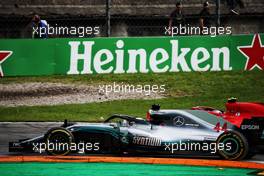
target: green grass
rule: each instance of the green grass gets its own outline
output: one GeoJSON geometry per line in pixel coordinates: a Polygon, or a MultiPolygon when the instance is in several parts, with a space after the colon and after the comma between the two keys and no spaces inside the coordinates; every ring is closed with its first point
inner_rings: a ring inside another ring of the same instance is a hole
{"type": "Polygon", "coordinates": [[[125,100],[97,103],[50,106],[18,107],[9,108],[0,106],[0,121],[60,121],[66,118],[73,121],[100,121],[102,117],[106,118],[112,114],[125,114],[145,117],[146,112],[152,104],[156,103],[160,104],[163,108],[181,108],[186,109],[198,105],[212,106],[220,109],[224,109],[224,104],[227,98],[233,96],[238,97],[240,101],[259,101],[264,102],[264,72],[258,71],[244,72],[207,72],[201,73],[197,72],[193,73],[175,73],[153,74],[143,74],[103,75],[62,76],[28,77],[4,78],[0,80],[0,84],[7,84],[16,82],[56,82],[78,84],[104,84],[116,82],[118,83],[141,84],[143,85],[150,84],[166,85],[166,98],[157,100],[125,100]]]}
{"type": "Polygon", "coordinates": [[[173,176],[177,175],[180,176],[186,176],[190,175],[195,176],[232,176],[236,175],[243,176],[254,175],[259,172],[261,172],[256,169],[232,168],[204,167],[205,166],[192,166],[176,165],[154,164],[143,164],[121,163],[29,163],[27,162],[23,163],[0,163],[1,176],[29,176],[27,175],[41,176],[45,175],[48,176],[52,175],[75,176],[85,175],[94,176],[99,176],[103,175],[112,176],[140,176],[144,175],[149,176],[162,176],[160,175],[173,176]]]}

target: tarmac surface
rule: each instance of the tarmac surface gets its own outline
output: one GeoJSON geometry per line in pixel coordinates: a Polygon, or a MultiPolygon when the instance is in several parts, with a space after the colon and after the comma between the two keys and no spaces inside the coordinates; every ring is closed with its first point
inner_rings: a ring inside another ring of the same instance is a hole
{"type": "MultiPolygon", "coordinates": [[[[60,122],[0,122],[0,154],[1,156],[14,155],[8,152],[8,143],[17,141],[21,139],[31,138],[36,137],[43,134],[49,129],[53,127],[57,127],[62,125],[64,123],[60,122]]],[[[264,164],[264,153],[255,156],[251,159],[249,160],[245,160],[245,162],[253,162],[260,163],[264,164]]]]}

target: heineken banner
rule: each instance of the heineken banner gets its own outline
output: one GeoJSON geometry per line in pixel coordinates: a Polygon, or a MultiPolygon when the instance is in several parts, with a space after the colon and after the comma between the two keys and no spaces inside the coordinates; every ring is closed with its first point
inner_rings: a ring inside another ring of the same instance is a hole
{"type": "Polygon", "coordinates": [[[262,45],[264,38],[262,34],[256,34],[254,35],[224,36],[211,37],[209,36],[195,36],[169,37],[115,38],[83,38],[51,39],[4,39],[0,40],[0,72],[1,76],[16,76],[39,75],[66,74],[102,74],[113,73],[117,74],[124,73],[144,73],[153,72],[157,73],[170,72],[211,71],[252,70],[253,69],[263,70],[264,66],[264,45],[262,45]]]}

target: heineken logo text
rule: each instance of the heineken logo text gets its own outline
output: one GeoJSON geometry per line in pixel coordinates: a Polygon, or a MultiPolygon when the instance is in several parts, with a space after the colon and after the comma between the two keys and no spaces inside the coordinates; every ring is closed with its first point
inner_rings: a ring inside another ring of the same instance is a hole
{"type": "Polygon", "coordinates": [[[169,41],[170,48],[166,50],[162,45],[151,50],[147,50],[141,47],[128,49],[128,47],[123,40],[117,40],[110,49],[108,48],[103,48],[98,50],[95,41],[69,41],[68,43],[70,47],[70,65],[67,74],[91,74],[96,73],[100,74],[115,73],[117,74],[122,73],[147,73],[152,72],[156,73],[171,72],[177,72],[182,71],[186,72],[195,71],[227,71],[232,70],[230,63],[230,52],[229,48],[225,46],[219,47],[214,47],[209,49],[202,47],[198,47],[194,49],[186,47],[182,47],[179,41],[174,39],[169,41]]]}

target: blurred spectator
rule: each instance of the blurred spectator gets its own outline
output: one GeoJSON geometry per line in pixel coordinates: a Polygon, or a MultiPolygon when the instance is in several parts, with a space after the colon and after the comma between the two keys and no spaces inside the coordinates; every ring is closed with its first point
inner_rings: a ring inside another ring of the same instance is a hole
{"type": "Polygon", "coordinates": [[[229,5],[230,12],[234,14],[239,15],[239,14],[240,13],[235,10],[238,5],[241,7],[239,8],[244,8],[245,6],[243,1],[241,0],[226,0],[227,2],[228,7],[229,5]]]}
{"type": "Polygon", "coordinates": [[[41,20],[40,16],[38,15],[34,15],[33,19],[32,20],[32,25],[33,29],[32,38],[47,38],[48,36],[47,31],[48,33],[47,29],[48,31],[47,26],[47,21],[45,20],[41,20]]]}
{"type": "Polygon", "coordinates": [[[185,17],[182,11],[182,6],[181,2],[177,2],[176,5],[175,10],[170,14],[169,27],[171,30],[173,26],[174,27],[178,27],[176,28],[180,29],[180,26],[184,26],[185,24],[185,17]]]}
{"type": "Polygon", "coordinates": [[[211,26],[211,16],[210,9],[210,5],[208,1],[205,1],[203,5],[203,8],[201,12],[200,13],[200,19],[199,19],[201,31],[203,31],[204,27],[210,28],[211,26]]]}

